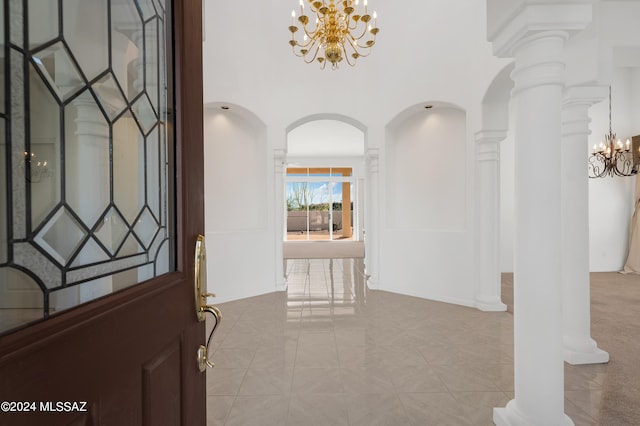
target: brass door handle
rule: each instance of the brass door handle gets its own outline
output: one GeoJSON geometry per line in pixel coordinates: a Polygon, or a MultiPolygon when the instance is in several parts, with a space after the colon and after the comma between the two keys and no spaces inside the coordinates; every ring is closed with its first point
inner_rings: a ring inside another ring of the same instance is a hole
{"type": "Polygon", "coordinates": [[[215,318],[215,323],[209,335],[206,345],[200,345],[197,352],[198,365],[201,372],[205,371],[207,366],[211,368],[215,365],[209,359],[209,347],[213,336],[222,318],[221,312],[217,307],[207,304],[208,297],[215,297],[215,294],[207,292],[206,259],[206,251],[204,241],[204,236],[198,235],[196,243],[194,271],[195,301],[195,308],[198,321],[205,321],[206,313],[210,313],[215,318]]]}

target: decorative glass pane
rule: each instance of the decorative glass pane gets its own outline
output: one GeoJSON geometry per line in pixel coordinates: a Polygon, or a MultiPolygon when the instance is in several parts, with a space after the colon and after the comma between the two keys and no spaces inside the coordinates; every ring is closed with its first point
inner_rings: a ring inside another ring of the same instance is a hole
{"type": "Polygon", "coordinates": [[[111,73],[109,73],[103,77],[92,86],[100,103],[108,115],[110,120],[112,120],[123,111],[127,104],[111,73]]]}
{"type": "Polygon", "coordinates": [[[138,237],[143,243],[145,247],[149,247],[158,229],[158,225],[156,221],[150,213],[149,209],[145,209],[142,215],[138,219],[134,229],[138,237]]]}
{"type": "Polygon", "coordinates": [[[24,46],[24,30],[23,23],[24,25],[23,6],[23,0],[9,0],[10,16],[10,38],[11,42],[21,48],[24,46]]]}
{"type": "Polygon", "coordinates": [[[103,245],[114,255],[120,246],[128,231],[128,227],[118,212],[112,207],[102,221],[95,230],[95,234],[103,245]]]}
{"type": "Polygon", "coordinates": [[[52,88],[59,100],[63,101],[67,99],[85,84],[78,70],[71,60],[69,53],[60,41],[34,54],[32,58],[52,88]]]}
{"type": "Polygon", "coordinates": [[[12,187],[11,189],[13,198],[11,207],[12,211],[13,233],[14,238],[18,239],[22,239],[26,238],[26,180],[24,177],[24,172],[20,173],[19,165],[23,160],[26,149],[25,138],[25,109],[24,74],[23,55],[14,49],[10,49],[10,59],[11,81],[16,83],[10,84],[11,90],[11,138],[8,142],[11,148],[12,182],[12,187]]]}
{"type": "Polygon", "coordinates": [[[169,240],[165,239],[162,244],[158,253],[156,257],[156,275],[160,275],[168,272],[171,270],[170,261],[170,247],[169,240]]]}
{"type": "Polygon", "coordinates": [[[132,110],[144,134],[147,134],[149,131],[157,121],[157,117],[147,97],[143,95],[133,104],[132,110]]]}
{"type": "Polygon", "coordinates": [[[143,87],[144,72],[143,37],[143,27],[141,18],[135,3],[131,0],[111,0],[111,32],[112,54],[112,66],[114,73],[128,100],[134,99],[141,91],[143,87]]]}
{"type": "Polygon", "coordinates": [[[106,120],[89,91],[85,92],[73,100],[65,109],[65,167],[66,201],[87,226],[91,229],[99,217],[108,207],[110,200],[110,171],[109,128],[106,120]]]}
{"type": "Polygon", "coordinates": [[[99,245],[93,238],[90,238],[81,249],[80,252],[73,262],[72,261],[71,267],[76,267],[105,261],[109,260],[109,256],[99,245]]]}
{"type": "Polygon", "coordinates": [[[118,253],[118,257],[124,257],[137,254],[144,253],[145,249],[141,246],[133,235],[134,234],[130,234],[125,241],[122,247],[118,253]]]}
{"type": "Polygon", "coordinates": [[[17,243],[13,245],[14,255],[14,263],[19,266],[31,271],[36,276],[41,277],[44,284],[47,288],[55,288],[61,286],[62,282],[62,274],[58,266],[51,261],[32,245],[29,243],[17,243]]]}
{"type": "Polygon", "coordinates": [[[124,113],[113,126],[113,182],[114,202],[129,223],[133,222],[143,208],[145,200],[144,163],[144,139],[140,133],[130,113],[124,113]]]}
{"type": "Polygon", "coordinates": [[[43,44],[56,38],[59,34],[58,23],[58,19],[51,19],[52,16],[58,16],[58,2],[49,0],[30,0],[26,3],[28,7],[29,19],[28,23],[29,27],[29,46],[32,48],[43,44]]]}
{"type": "Polygon", "coordinates": [[[85,231],[77,221],[69,213],[65,208],[60,208],[54,215],[45,225],[36,237],[34,241],[55,259],[60,264],[64,266],[75,252],[86,235],[85,231]]]}
{"type": "Polygon", "coordinates": [[[7,228],[8,224],[7,220],[10,207],[8,204],[7,193],[7,183],[5,170],[7,170],[6,151],[5,124],[4,119],[0,119],[0,172],[0,198],[0,264],[7,263],[7,257],[8,241],[7,228]]]}
{"type": "Polygon", "coordinates": [[[0,333],[24,322],[54,314],[174,269],[173,209],[171,136],[167,88],[172,87],[167,70],[171,49],[166,47],[165,9],[171,2],[154,0],[0,0],[0,266],[0,333]],[[9,288],[21,298],[12,302],[5,289],[9,288]],[[10,116],[4,117],[6,104],[11,104],[10,116]],[[23,316],[8,315],[19,307],[23,316]],[[10,261],[17,269],[7,269],[10,261]],[[4,132],[10,128],[9,140],[4,132]]]}
{"type": "Polygon", "coordinates": [[[60,201],[60,184],[61,178],[59,129],[60,125],[59,107],[33,67],[30,67],[30,92],[29,115],[38,118],[30,121],[30,147],[23,152],[23,157],[18,165],[19,178],[28,182],[31,190],[31,205],[32,225],[35,229],[60,201]]]}
{"type": "MultiPolygon", "coordinates": [[[[121,270],[130,268],[144,264],[148,262],[146,253],[134,256],[127,257],[110,262],[106,262],[101,264],[90,266],[83,268],[69,271],[66,276],[67,283],[70,284],[101,276],[112,274],[121,270]]],[[[134,282],[128,284],[134,284],[134,282]]]]}
{"type": "MultiPolygon", "coordinates": [[[[160,120],[163,122],[168,122],[168,93],[167,88],[169,84],[167,80],[167,69],[161,66],[159,69],[159,103],[156,108],[159,113],[160,120]]],[[[159,18],[159,35],[158,42],[159,50],[158,48],[159,63],[165,63],[167,59],[167,54],[164,21],[159,18]]]]}
{"type": "Polygon", "coordinates": [[[147,138],[146,149],[147,161],[146,159],[147,182],[147,203],[156,218],[160,218],[160,156],[159,137],[158,126],[149,135],[147,138]]]}
{"type": "Polygon", "coordinates": [[[143,17],[145,21],[152,17],[153,16],[155,16],[155,10],[151,0],[136,0],[136,2],[139,6],[142,12],[143,17]]]}
{"type": "Polygon", "coordinates": [[[145,24],[145,50],[146,72],[145,89],[151,103],[156,112],[158,110],[158,67],[155,65],[158,60],[158,19],[153,19],[145,24]]]}
{"type": "Polygon", "coordinates": [[[91,80],[108,68],[108,46],[105,42],[108,36],[108,2],[103,0],[63,0],[63,6],[64,38],[80,67],[88,80],[91,80]]]}
{"type": "Polygon", "coordinates": [[[16,269],[7,267],[0,267],[0,332],[11,329],[26,323],[39,319],[43,317],[43,292],[34,280],[25,273],[16,269]]]}
{"type": "Polygon", "coordinates": [[[5,113],[5,78],[6,80],[5,71],[6,60],[5,55],[5,24],[4,7],[5,1],[0,0],[0,113],[5,113]]]}

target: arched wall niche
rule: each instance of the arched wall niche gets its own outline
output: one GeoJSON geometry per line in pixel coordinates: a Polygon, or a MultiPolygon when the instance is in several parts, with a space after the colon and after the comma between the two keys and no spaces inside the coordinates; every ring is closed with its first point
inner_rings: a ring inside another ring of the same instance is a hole
{"type": "Polygon", "coordinates": [[[274,284],[264,277],[275,276],[275,256],[273,252],[273,237],[272,232],[273,210],[269,192],[271,185],[268,163],[267,127],[261,119],[250,110],[240,105],[222,102],[205,104],[204,120],[205,204],[205,223],[209,290],[217,294],[217,302],[239,299],[269,292],[274,290],[274,284]]]}
{"type": "Polygon", "coordinates": [[[385,205],[387,226],[391,228],[404,229],[424,229],[446,231],[460,231],[466,228],[466,170],[467,146],[466,111],[457,105],[445,102],[425,102],[406,109],[396,116],[387,126],[385,147],[386,181],[386,201],[385,205]]]}
{"type": "Polygon", "coordinates": [[[385,127],[385,139],[380,157],[381,190],[380,205],[381,240],[379,246],[380,256],[380,289],[420,297],[468,306],[474,306],[475,291],[474,280],[473,224],[468,223],[469,195],[469,161],[473,148],[467,129],[467,111],[460,106],[449,102],[428,100],[402,110],[385,127]]]}
{"type": "Polygon", "coordinates": [[[260,229],[266,226],[267,188],[265,176],[267,172],[266,165],[267,146],[266,139],[266,126],[258,117],[249,110],[240,106],[222,102],[206,105],[205,110],[205,185],[206,194],[205,207],[207,213],[206,229],[219,231],[260,229]],[[228,181],[229,185],[220,184],[228,181]]]}

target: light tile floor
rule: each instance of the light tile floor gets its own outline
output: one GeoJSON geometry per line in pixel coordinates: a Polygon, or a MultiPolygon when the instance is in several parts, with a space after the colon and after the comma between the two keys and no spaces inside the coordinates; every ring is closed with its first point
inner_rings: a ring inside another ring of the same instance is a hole
{"type": "MultiPolygon", "coordinates": [[[[288,290],[218,305],[224,317],[212,343],[214,368],[207,373],[208,425],[368,425],[492,425],[492,407],[504,406],[513,396],[513,318],[511,313],[485,313],[473,309],[380,291],[371,291],[365,286],[362,261],[354,259],[296,260],[287,262],[288,290]]],[[[597,367],[568,371],[565,411],[577,425],[595,425],[603,377],[602,369],[597,367]]]]}

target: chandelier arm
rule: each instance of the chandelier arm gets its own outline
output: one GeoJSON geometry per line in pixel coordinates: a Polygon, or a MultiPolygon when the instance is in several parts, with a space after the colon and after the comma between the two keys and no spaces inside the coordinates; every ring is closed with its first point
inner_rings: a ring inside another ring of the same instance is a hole
{"type": "Polygon", "coordinates": [[[348,53],[344,45],[343,46],[344,57],[348,65],[352,67],[355,66],[357,59],[348,54],[348,53]],[[350,59],[350,57],[353,61],[352,63],[350,59]]]}
{"type": "Polygon", "coordinates": [[[303,58],[305,62],[306,63],[308,64],[313,62],[315,61],[317,56],[320,49],[320,43],[318,43],[313,46],[312,45],[312,50],[315,45],[315,50],[312,58],[308,60],[307,61],[307,56],[306,54],[303,58]]]}

